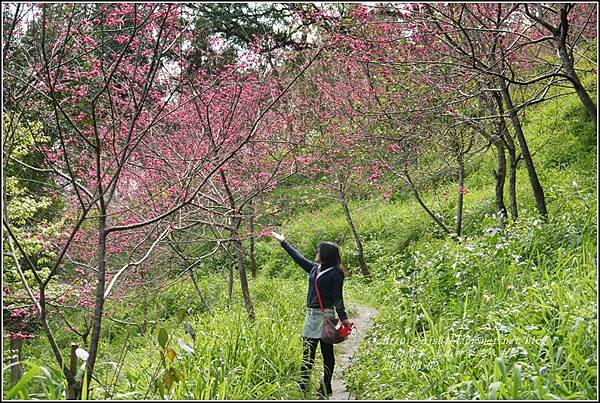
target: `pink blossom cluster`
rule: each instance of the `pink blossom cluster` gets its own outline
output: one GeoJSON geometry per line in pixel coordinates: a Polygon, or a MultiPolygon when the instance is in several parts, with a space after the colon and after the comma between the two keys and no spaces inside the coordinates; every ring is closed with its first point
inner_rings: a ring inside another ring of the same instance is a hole
{"type": "Polygon", "coordinates": [[[5,333],[3,337],[8,339],[19,340],[26,340],[35,338],[35,335],[27,333],[17,332],[13,332],[9,333],[5,333]]]}

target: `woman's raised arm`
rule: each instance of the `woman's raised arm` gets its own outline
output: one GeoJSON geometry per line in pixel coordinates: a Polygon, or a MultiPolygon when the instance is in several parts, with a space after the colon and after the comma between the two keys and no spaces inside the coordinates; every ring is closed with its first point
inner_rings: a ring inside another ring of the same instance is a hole
{"type": "Polygon", "coordinates": [[[317,265],[317,263],[305,258],[302,254],[295,249],[286,241],[284,236],[280,234],[276,233],[272,231],[271,235],[280,242],[281,245],[297,264],[302,267],[309,275],[313,267],[317,265]]]}

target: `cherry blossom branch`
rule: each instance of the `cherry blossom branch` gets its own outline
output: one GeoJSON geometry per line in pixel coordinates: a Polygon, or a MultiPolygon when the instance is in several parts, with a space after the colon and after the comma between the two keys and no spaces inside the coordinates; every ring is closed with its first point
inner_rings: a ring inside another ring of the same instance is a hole
{"type": "MultiPolygon", "coordinates": [[[[188,267],[181,271],[176,278],[163,288],[160,288],[166,290],[175,284],[179,282],[180,278],[189,271],[190,271],[199,263],[203,260],[215,254],[219,250],[221,246],[221,242],[217,240],[217,246],[210,252],[195,259],[195,261],[188,265],[188,267]]],[[[174,249],[177,254],[185,261],[188,259],[178,251],[174,249]]]]}
{"type": "Polygon", "coordinates": [[[238,146],[233,150],[215,166],[201,182],[189,199],[154,218],[141,222],[133,224],[109,227],[106,229],[106,233],[138,228],[154,223],[172,214],[191,202],[191,201],[200,191],[200,190],[208,180],[211,177],[244,146],[256,132],[261,121],[269,110],[278,102],[313,63],[320,55],[324,48],[322,47],[310,60],[279,95],[263,110],[255,120],[248,134],[238,146]]]}
{"type": "MultiPolygon", "coordinates": [[[[51,172],[55,173],[65,179],[71,182],[71,178],[67,175],[59,170],[55,167],[48,161],[50,168],[47,169],[34,167],[22,161],[21,161],[10,155],[7,155],[8,158],[22,166],[37,172],[46,172],[50,173],[51,172]]],[[[75,180],[73,183],[76,183],[79,188],[86,193],[87,196],[93,199],[93,196],[89,190],[84,186],[80,183],[75,180]]]]}
{"type": "Polygon", "coordinates": [[[133,266],[138,266],[141,264],[149,257],[156,246],[172,229],[168,226],[157,238],[150,247],[147,251],[145,255],[137,261],[128,263],[121,268],[113,277],[111,281],[107,287],[104,293],[104,299],[106,299],[110,293],[111,290],[117,280],[125,270],[133,266]]]}

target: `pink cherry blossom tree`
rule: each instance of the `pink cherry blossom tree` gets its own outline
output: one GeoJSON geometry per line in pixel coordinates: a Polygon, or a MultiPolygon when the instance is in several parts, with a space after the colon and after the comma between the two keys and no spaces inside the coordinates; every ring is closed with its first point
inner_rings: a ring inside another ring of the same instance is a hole
{"type": "Polygon", "coordinates": [[[17,271],[24,273],[23,261],[35,276],[31,282],[21,275],[58,365],[63,371],[69,387],[67,398],[77,398],[83,385],[75,377],[73,348],[70,361],[65,358],[49,324],[48,291],[58,280],[75,285],[79,308],[90,315],[80,335],[89,354],[86,366],[89,383],[93,378],[106,302],[135,268],[141,267],[181,224],[195,213],[197,205],[202,206],[205,191],[257,134],[270,111],[318,56],[318,52],[274,94],[269,75],[257,76],[237,63],[207,73],[204,69],[186,70],[186,42],[191,35],[189,10],[183,5],[139,4],[39,4],[29,8],[28,27],[13,31],[10,50],[3,49],[7,69],[12,78],[9,90],[15,102],[5,105],[12,118],[26,122],[33,119],[44,122],[43,133],[56,140],[50,144],[35,144],[43,160],[36,166],[22,166],[50,173],[58,184],[65,202],[62,231],[45,239],[53,257],[48,272],[41,273],[7,220],[3,221],[17,271]],[[196,101],[209,105],[208,114],[199,115],[194,107],[196,101]],[[28,97],[18,98],[20,85],[28,91],[28,97]],[[195,90],[191,95],[187,90],[193,85],[195,90]],[[18,112],[24,108],[30,112],[26,114],[18,112]]]}

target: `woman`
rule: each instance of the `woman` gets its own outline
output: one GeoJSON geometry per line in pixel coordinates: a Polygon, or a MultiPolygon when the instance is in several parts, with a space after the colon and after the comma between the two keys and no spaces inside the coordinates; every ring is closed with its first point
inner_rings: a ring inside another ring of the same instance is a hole
{"type": "Polygon", "coordinates": [[[301,387],[304,393],[307,389],[310,371],[313,367],[317,345],[320,342],[324,365],[324,374],[323,383],[326,390],[321,389],[317,392],[326,397],[332,394],[331,381],[335,363],[333,344],[324,343],[321,339],[321,333],[323,313],[331,318],[335,318],[335,311],[344,326],[354,326],[348,319],[343,300],[343,289],[344,273],[340,267],[341,259],[337,245],[327,242],[320,243],[317,248],[315,262],[306,259],[300,253],[287,243],[283,235],[273,232],[272,236],[279,241],[281,245],[297,264],[308,273],[307,313],[305,319],[303,334],[303,362],[301,370],[301,387]],[[317,284],[324,311],[321,311],[315,287],[315,279],[318,275],[317,284]]]}

